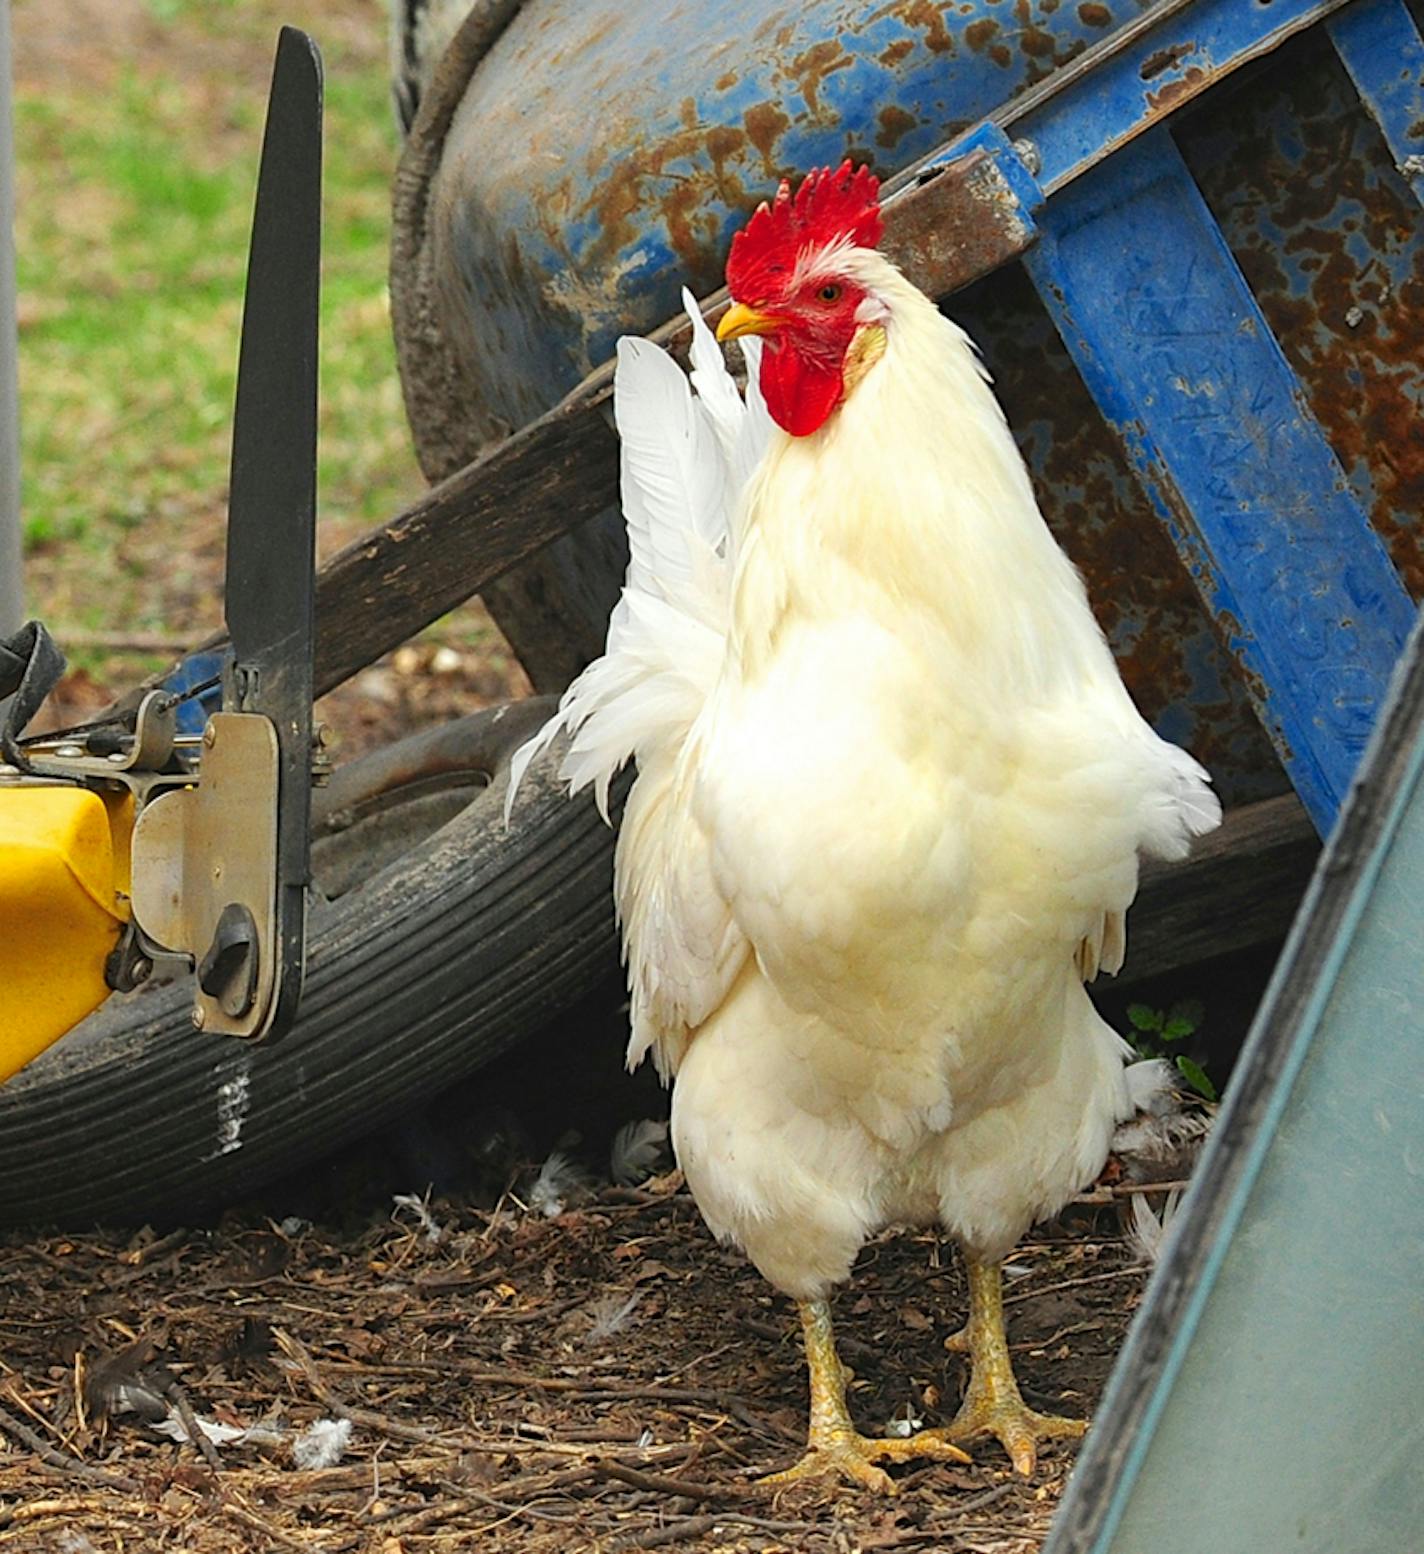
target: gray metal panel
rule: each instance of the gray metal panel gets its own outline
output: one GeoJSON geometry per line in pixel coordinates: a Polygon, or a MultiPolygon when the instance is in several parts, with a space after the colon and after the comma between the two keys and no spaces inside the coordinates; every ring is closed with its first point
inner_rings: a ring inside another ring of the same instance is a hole
{"type": "Polygon", "coordinates": [[[1241,1061],[1241,1068],[1176,1230],[1144,1302],[1044,1554],[1275,1554],[1405,1554],[1424,1545],[1424,1159],[1424,655],[1424,638],[1416,628],[1358,784],[1322,861],[1241,1061]]]}

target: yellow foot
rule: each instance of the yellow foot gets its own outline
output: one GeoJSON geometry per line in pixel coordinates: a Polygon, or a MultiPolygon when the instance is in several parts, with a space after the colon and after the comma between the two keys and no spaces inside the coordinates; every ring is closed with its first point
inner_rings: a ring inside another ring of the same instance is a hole
{"type": "Polygon", "coordinates": [[[965,1258],[970,1290],[970,1317],[965,1327],[943,1341],[950,1351],[969,1354],[971,1361],[971,1380],[956,1419],[932,1432],[951,1442],[967,1441],[992,1435],[1004,1445],[1017,1471],[1027,1477],[1035,1470],[1039,1442],[1047,1438],[1080,1438],[1088,1428],[1086,1420],[1039,1414],[1024,1403],[1013,1372],[1004,1327],[999,1265],[965,1258]]]}
{"type": "Polygon", "coordinates": [[[1087,1430],[1087,1420],[1041,1414],[1026,1405],[1015,1389],[1012,1394],[992,1397],[971,1392],[950,1425],[924,1432],[938,1436],[947,1442],[969,1441],[987,1436],[996,1437],[1008,1453],[1016,1471],[1028,1478],[1036,1468],[1039,1441],[1053,1438],[1081,1438],[1087,1430]]]}
{"type": "Polygon", "coordinates": [[[837,1428],[812,1442],[806,1456],[792,1468],[756,1479],[756,1487],[774,1490],[796,1482],[818,1478],[839,1478],[877,1493],[894,1494],[896,1486],[888,1474],[874,1464],[881,1461],[902,1461],[925,1458],[962,1463],[972,1461],[966,1453],[949,1441],[943,1431],[927,1430],[909,1437],[867,1438],[850,1429],[837,1428]]]}

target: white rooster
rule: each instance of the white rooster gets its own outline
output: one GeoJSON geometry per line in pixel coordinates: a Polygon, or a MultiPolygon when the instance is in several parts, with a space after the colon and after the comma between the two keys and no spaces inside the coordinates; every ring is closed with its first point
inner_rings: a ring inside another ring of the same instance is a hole
{"type": "Polygon", "coordinates": [[[617,842],[615,891],[630,972],[633,1066],[649,1051],[674,1088],[671,1125],[678,1158],[706,1223],[799,1304],[811,1377],[809,1453],[771,1484],[827,1472],[887,1491],[879,1460],[962,1456],[957,1443],[993,1434],[1027,1474],[1043,1437],[1081,1434],[1083,1421],[1039,1416],[1022,1402],[1002,1326],[999,1263],[1031,1221],[1054,1212],[1101,1169],[1116,1121],[1128,1113],[1123,1042],[1095,1013],[1083,981],[1120,965],[1141,852],[1177,859],[1221,817],[1205,772],[1136,713],[1075,572],[1043,524],[1021,459],[969,339],[881,255],[877,180],[847,163],[781,189],[733,241],[720,339],[745,338],[750,383],[743,402],[694,303],[691,383],[656,345],[620,341],[615,400],[631,561],[604,655],[580,676],[515,770],[564,728],[573,736],[560,770],[574,792],[591,783],[605,814],[610,777],[632,756],[638,766],[617,842]],[[949,1342],[971,1354],[971,1381],[955,1420],[906,1439],[866,1439],[851,1424],[827,1303],[866,1238],[890,1223],[944,1226],[964,1246],[972,1300],[966,1329],[949,1342]]]}

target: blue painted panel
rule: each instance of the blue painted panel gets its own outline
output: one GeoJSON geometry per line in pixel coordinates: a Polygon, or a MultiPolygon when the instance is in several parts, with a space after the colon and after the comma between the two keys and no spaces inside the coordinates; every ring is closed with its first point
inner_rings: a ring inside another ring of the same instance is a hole
{"type": "Polygon", "coordinates": [[[1038,181],[1052,193],[1131,136],[1165,117],[1181,102],[1185,87],[1197,87],[1331,11],[1341,0],[1197,0],[1100,65],[1067,92],[1013,121],[1013,137],[1031,140],[1039,156],[1038,181]]]}
{"type": "Polygon", "coordinates": [[[1195,185],[1165,131],[1152,132],[1056,196],[1039,217],[1042,237],[1025,261],[1095,399],[1120,434],[1179,550],[1251,683],[1261,716],[1293,783],[1322,833],[1330,828],[1367,738],[1393,665],[1413,621],[1414,609],[1345,479],[1195,185]]]}
{"type": "Polygon", "coordinates": [[[1420,201],[1424,203],[1424,42],[1402,0],[1359,0],[1330,21],[1330,36],[1359,93],[1379,125],[1400,172],[1420,201]]]}

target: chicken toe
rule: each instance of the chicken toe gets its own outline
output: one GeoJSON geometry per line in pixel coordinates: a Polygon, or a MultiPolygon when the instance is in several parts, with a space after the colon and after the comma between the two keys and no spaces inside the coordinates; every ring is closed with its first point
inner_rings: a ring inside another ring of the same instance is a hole
{"type": "Polygon", "coordinates": [[[859,1435],[851,1420],[844,1394],[849,1374],[836,1353],[828,1303],[823,1300],[799,1302],[810,1381],[810,1417],[807,1454],[793,1467],[756,1480],[757,1487],[774,1490],[810,1478],[836,1477],[878,1493],[895,1493],[894,1481],[875,1463],[923,1458],[966,1462],[972,1459],[940,1431],[924,1431],[909,1437],[875,1438],[859,1435]]]}

